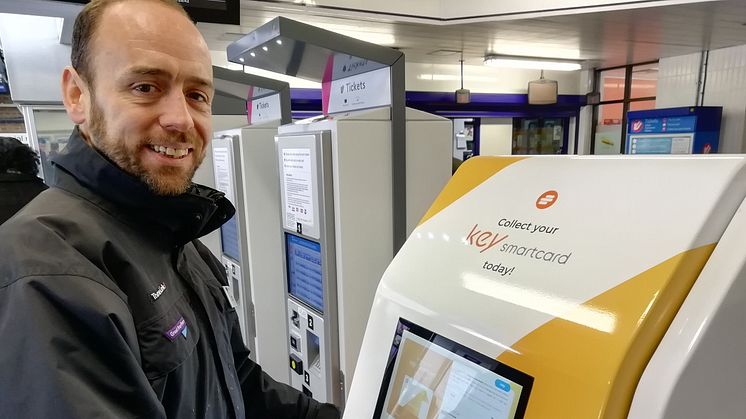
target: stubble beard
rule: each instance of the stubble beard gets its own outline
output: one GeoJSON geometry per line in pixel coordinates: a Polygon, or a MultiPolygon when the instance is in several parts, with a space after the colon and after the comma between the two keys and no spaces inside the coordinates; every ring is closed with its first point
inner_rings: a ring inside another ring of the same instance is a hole
{"type": "Polygon", "coordinates": [[[197,169],[203,160],[205,155],[202,143],[194,134],[179,133],[158,138],[142,138],[139,143],[128,146],[125,141],[108,135],[105,119],[101,110],[92,97],[92,103],[89,126],[91,143],[102,153],[124,171],[134,176],[147,185],[150,190],[157,195],[168,196],[175,196],[185,193],[191,185],[191,181],[197,169]],[[187,170],[178,167],[168,166],[160,166],[156,169],[150,171],[142,165],[139,156],[143,147],[149,144],[161,144],[174,142],[191,144],[193,148],[191,152],[195,163],[187,170]]]}

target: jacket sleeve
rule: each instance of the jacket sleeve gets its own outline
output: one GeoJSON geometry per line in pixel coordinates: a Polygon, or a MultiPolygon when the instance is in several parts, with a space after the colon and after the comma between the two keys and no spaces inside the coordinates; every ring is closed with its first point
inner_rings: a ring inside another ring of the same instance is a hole
{"type": "Polygon", "coordinates": [[[0,342],[4,342],[4,349],[0,353],[0,418],[48,418],[67,419],[90,418],[142,418],[165,419],[163,408],[142,371],[134,324],[128,308],[120,296],[100,283],[85,277],[59,275],[22,278],[0,289],[0,342]]]}
{"type": "MultiPolygon", "coordinates": [[[[301,392],[287,385],[276,381],[263,371],[261,367],[249,359],[250,352],[244,344],[236,313],[232,311],[232,318],[227,320],[231,327],[231,345],[235,364],[242,391],[246,412],[246,419],[337,419],[341,417],[339,410],[333,405],[320,403],[305,395],[301,392]]],[[[227,285],[227,279],[222,265],[202,243],[197,240],[195,246],[202,257],[209,266],[214,275],[220,280],[223,285],[227,285]]]]}

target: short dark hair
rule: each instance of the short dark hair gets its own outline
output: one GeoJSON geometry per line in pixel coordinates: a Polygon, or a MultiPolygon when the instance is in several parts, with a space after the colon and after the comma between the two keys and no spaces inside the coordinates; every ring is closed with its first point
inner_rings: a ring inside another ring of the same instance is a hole
{"type": "MultiPolygon", "coordinates": [[[[93,75],[91,71],[89,57],[91,40],[93,39],[99,22],[105,11],[111,5],[125,1],[126,0],[91,0],[82,10],[78,15],[74,24],[72,39],[71,62],[72,66],[85,81],[89,83],[93,82],[93,75]]],[[[175,0],[148,0],[162,4],[178,11],[191,20],[186,12],[180,4],[175,0]]]]}
{"type": "Polygon", "coordinates": [[[23,174],[38,175],[38,168],[39,158],[37,153],[17,139],[10,137],[0,137],[0,174],[12,172],[18,172],[23,174]]]}

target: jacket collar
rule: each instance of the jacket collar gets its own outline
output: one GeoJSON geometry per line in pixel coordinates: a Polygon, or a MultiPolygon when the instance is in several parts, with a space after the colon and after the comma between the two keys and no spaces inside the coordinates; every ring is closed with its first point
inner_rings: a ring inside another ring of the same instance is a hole
{"type": "Polygon", "coordinates": [[[172,197],[156,195],[139,179],[122,170],[107,158],[86,143],[76,127],[71,135],[65,153],[53,158],[54,171],[52,185],[93,201],[113,213],[135,218],[138,225],[152,229],[153,222],[166,230],[169,243],[176,245],[181,245],[211,232],[219,227],[234,215],[235,209],[222,192],[200,185],[192,183],[187,193],[172,197]],[[104,199],[103,201],[95,199],[96,195],[104,199]]]}

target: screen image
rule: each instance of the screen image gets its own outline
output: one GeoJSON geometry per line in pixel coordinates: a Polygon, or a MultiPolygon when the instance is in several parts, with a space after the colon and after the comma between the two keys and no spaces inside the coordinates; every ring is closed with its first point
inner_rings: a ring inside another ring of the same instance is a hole
{"type": "Polygon", "coordinates": [[[389,359],[373,419],[472,419],[477,418],[500,419],[523,419],[533,383],[533,377],[403,319],[400,319],[389,355],[389,359]]]}
{"type": "Polygon", "coordinates": [[[240,263],[239,239],[238,226],[238,222],[235,215],[225,223],[220,229],[221,242],[223,254],[240,263]]]}
{"type": "Polygon", "coordinates": [[[323,273],[322,269],[320,244],[285,232],[286,245],[288,292],[292,295],[321,313],[324,311],[323,273]]]}

